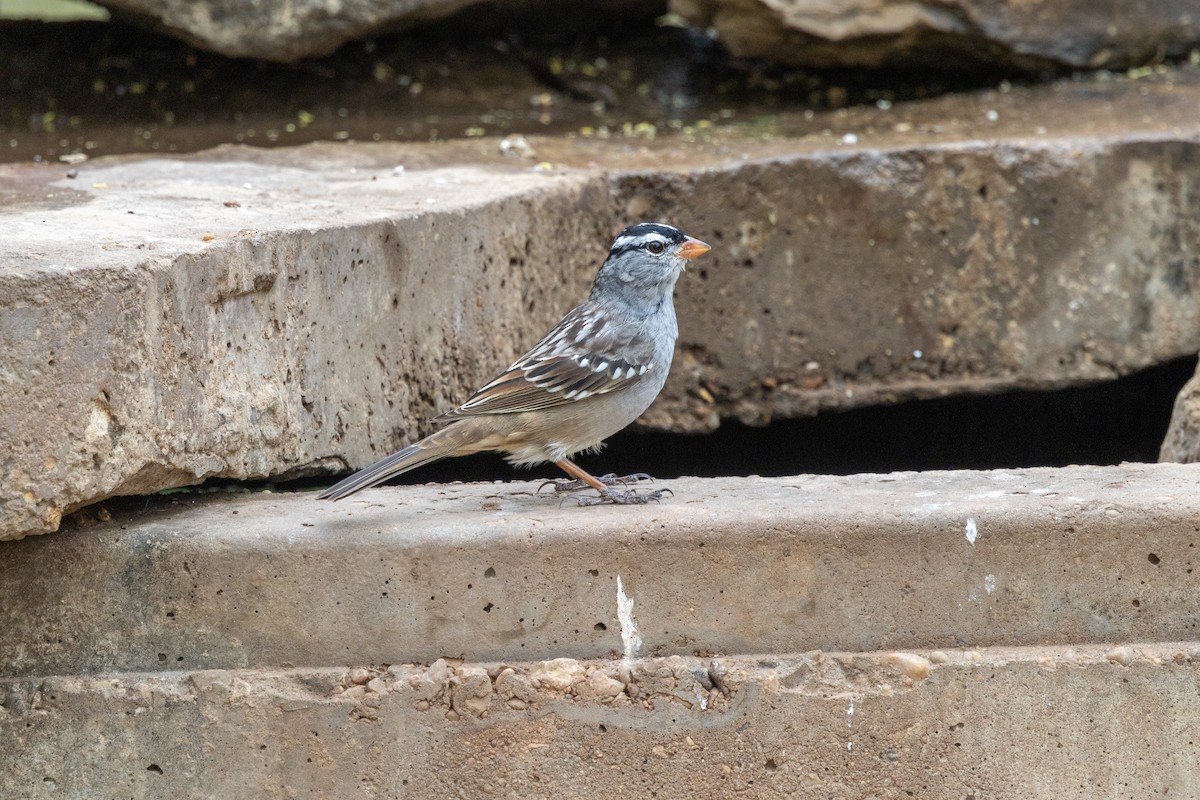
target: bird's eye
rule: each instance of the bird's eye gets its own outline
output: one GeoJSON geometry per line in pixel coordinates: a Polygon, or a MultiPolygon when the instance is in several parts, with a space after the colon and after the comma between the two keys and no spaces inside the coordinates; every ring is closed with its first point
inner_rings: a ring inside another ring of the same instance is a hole
{"type": "Polygon", "coordinates": [[[663,253],[665,249],[665,245],[659,241],[651,241],[646,245],[646,249],[652,254],[659,255],[663,253]]]}

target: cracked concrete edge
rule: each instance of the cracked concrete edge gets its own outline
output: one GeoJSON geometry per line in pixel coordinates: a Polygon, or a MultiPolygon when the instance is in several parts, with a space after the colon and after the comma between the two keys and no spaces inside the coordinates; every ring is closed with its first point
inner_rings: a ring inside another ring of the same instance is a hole
{"type": "Polygon", "coordinates": [[[821,796],[858,797],[900,787],[927,797],[961,797],[963,791],[1061,798],[1064,786],[1078,786],[1081,796],[1106,797],[1113,785],[1189,795],[1199,787],[1200,749],[1178,737],[1200,710],[1194,687],[1200,673],[1200,643],[1128,643],[1122,645],[890,652],[775,654],[582,662],[564,658],[535,662],[364,665],[351,668],[140,673],[0,679],[0,730],[14,759],[0,779],[5,796],[92,797],[118,788],[139,798],[176,797],[182,784],[196,796],[240,796],[285,797],[297,787],[326,793],[367,783],[384,795],[445,796],[450,788],[485,794],[628,797],[631,787],[652,788],[661,797],[720,797],[750,789],[773,796],[820,789],[821,796]],[[1137,726],[1142,747],[1129,746],[1129,725],[1137,726]],[[103,737],[90,733],[98,720],[105,726],[103,737]]]}
{"type": "Polygon", "coordinates": [[[415,486],[371,490],[337,505],[302,495],[262,494],[163,498],[156,509],[129,508],[104,522],[79,525],[61,535],[6,544],[0,586],[0,650],[7,675],[368,663],[428,662],[445,655],[472,661],[630,655],[861,650],[1192,639],[1199,624],[1190,590],[1200,539],[1196,465],[1128,465],[1111,467],[776,478],[679,479],[661,483],[676,493],[659,506],[576,508],[536,492],[536,483],[415,486]]]}
{"type": "MultiPolygon", "coordinates": [[[[681,349],[664,395],[641,422],[650,428],[708,432],[730,417],[752,424],[827,410],[957,393],[1055,387],[1111,378],[1200,349],[1200,273],[1160,254],[1200,250],[1200,232],[1188,198],[1198,194],[1195,137],[1156,134],[1095,140],[949,144],[790,153],[778,144],[748,143],[740,159],[730,157],[731,142],[711,150],[668,149],[659,164],[620,169],[623,147],[584,148],[593,165],[544,175],[491,162],[460,145],[443,150],[410,146],[313,147],[269,152],[230,148],[182,159],[101,159],[88,165],[85,182],[53,181],[10,208],[0,255],[4,321],[0,328],[0,406],[5,408],[4,496],[0,496],[0,540],[55,530],[64,512],[115,495],[149,492],[215,477],[294,477],[362,465],[429,431],[428,420],[502,367],[584,294],[613,229],[634,218],[670,219],[718,246],[680,287],[681,349]],[[475,154],[476,165],[436,169],[437,153],[475,154]],[[98,246],[81,269],[78,240],[90,224],[98,246]],[[399,159],[421,166],[397,176],[390,167],[399,159]]],[[[50,173],[11,165],[0,172],[39,184],[50,173]]]]}

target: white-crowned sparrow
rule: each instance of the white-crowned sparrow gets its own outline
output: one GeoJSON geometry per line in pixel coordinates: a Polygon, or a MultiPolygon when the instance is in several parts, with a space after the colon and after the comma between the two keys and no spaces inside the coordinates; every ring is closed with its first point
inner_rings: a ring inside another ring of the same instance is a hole
{"type": "Polygon", "coordinates": [[[672,290],[687,261],[710,251],[710,246],[668,225],[644,222],[625,229],[614,242],[585,302],[570,311],[536,346],[455,409],[434,420],[449,423],[445,428],[363,469],[326,490],[320,497],[337,500],[435,460],[485,451],[502,451],[511,464],[523,466],[552,461],[576,480],[569,488],[594,487],[601,497],[580,502],[642,503],[661,497],[661,492],[616,491],[611,484],[624,481],[610,476],[597,479],[569,460],[574,453],[599,448],[604,439],[629,425],[649,407],[664,385],[672,360],[678,331],[672,290]]]}

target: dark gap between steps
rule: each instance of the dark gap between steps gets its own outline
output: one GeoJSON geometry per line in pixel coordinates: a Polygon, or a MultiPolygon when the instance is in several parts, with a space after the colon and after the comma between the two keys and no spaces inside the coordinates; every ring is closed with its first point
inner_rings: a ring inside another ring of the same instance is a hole
{"type": "MultiPolygon", "coordinates": [[[[580,455],[576,461],[594,474],[646,472],[660,479],[689,475],[708,477],[740,475],[845,474],[908,470],[985,469],[1156,461],[1177,394],[1196,369],[1197,358],[1186,357],[1099,385],[1050,391],[1028,391],[922,400],[775,422],[764,427],[752,427],[728,420],[713,434],[695,436],[627,431],[612,437],[601,453],[580,455]]],[[[554,466],[537,466],[531,472],[510,467],[498,456],[489,454],[443,461],[396,479],[397,484],[437,482],[557,477],[554,466]]]]}

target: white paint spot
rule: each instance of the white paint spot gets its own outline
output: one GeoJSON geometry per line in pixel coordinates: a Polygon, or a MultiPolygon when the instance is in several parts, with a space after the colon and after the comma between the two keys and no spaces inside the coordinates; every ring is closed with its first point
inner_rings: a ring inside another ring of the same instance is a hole
{"type": "Polygon", "coordinates": [[[624,659],[630,660],[638,656],[643,645],[643,641],[638,630],[637,624],[633,614],[634,601],[625,593],[621,577],[617,575],[617,615],[621,630],[621,635],[624,647],[624,659]]]}
{"type": "MultiPolygon", "coordinates": [[[[850,700],[846,711],[847,719],[847,724],[848,730],[852,730],[853,720],[855,709],[853,700],[850,700]]],[[[852,752],[853,746],[853,742],[848,736],[847,743],[847,750],[852,752]]]]}
{"type": "Polygon", "coordinates": [[[978,536],[978,531],[976,523],[973,518],[969,518],[966,520],[965,533],[966,539],[970,544],[974,544],[978,536]]]}
{"type": "Polygon", "coordinates": [[[853,133],[845,133],[841,138],[842,143],[848,145],[853,145],[858,143],[858,136],[853,133]]]}
{"type": "Polygon", "coordinates": [[[984,588],[987,594],[991,594],[995,591],[996,585],[996,577],[992,574],[987,574],[984,579],[984,588]]]}

